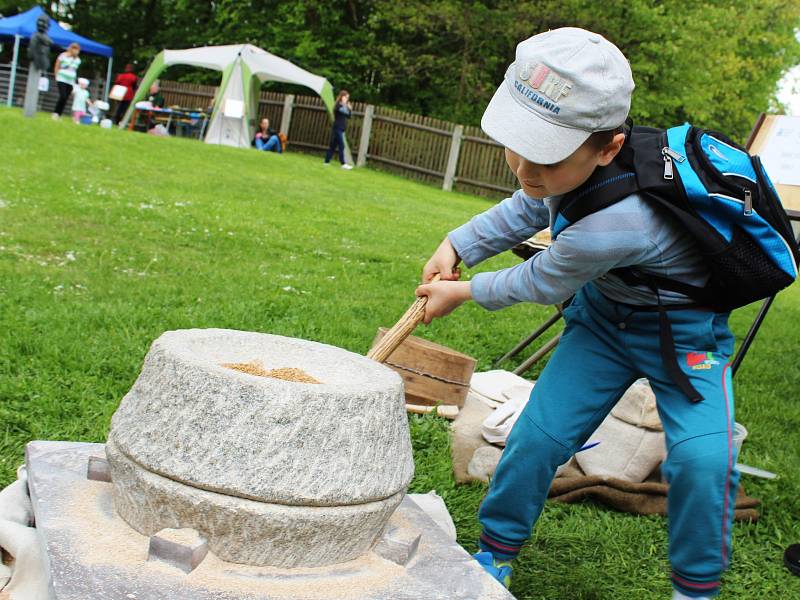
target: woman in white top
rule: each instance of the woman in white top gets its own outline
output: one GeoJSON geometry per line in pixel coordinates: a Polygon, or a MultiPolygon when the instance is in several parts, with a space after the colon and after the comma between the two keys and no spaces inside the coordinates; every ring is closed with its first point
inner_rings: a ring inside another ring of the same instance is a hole
{"type": "Polygon", "coordinates": [[[58,86],[59,98],[53,114],[53,119],[58,119],[62,114],[66,103],[76,83],[77,77],[77,71],[81,63],[81,59],[79,58],[80,48],[79,43],[71,43],[66,51],[61,53],[57,58],[55,63],[54,70],[56,81],[58,86]]]}

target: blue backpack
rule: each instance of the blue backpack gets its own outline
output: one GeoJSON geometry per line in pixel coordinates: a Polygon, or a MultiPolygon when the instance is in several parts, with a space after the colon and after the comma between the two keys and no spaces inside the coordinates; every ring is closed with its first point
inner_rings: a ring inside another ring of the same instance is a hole
{"type": "Polygon", "coordinates": [[[657,294],[661,319],[661,351],[674,380],[695,402],[701,399],[678,366],[666,311],[661,304],[658,290],[676,291],[692,299],[694,305],[725,312],[774,295],[797,279],[800,254],[791,226],[774,187],[757,156],[750,156],[746,150],[720,133],[702,130],[687,123],[667,130],[632,126],[621,152],[610,165],[596,169],[588,181],[562,199],[552,232],[554,238],[567,227],[584,217],[636,193],[656,204],[678,221],[695,239],[709,269],[710,277],[704,286],[698,287],[631,268],[616,269],[612,271],[630,285],[646,285],[657,294]]]}

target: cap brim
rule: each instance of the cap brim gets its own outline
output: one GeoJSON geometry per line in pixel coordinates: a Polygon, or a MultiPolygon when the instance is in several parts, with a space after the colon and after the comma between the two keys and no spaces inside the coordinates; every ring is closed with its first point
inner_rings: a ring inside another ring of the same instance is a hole
{"type": "Polygon", "coordinates": [[[493,139],[528,160],[538,164],[552,164],[562,161],[576,151],[592,134],[584,130],[557,125],[546,120],[533,111],[523,106],[513,98],[505,80],[498,88],[483,115],[481,125],[483,131],[493,139]]]}

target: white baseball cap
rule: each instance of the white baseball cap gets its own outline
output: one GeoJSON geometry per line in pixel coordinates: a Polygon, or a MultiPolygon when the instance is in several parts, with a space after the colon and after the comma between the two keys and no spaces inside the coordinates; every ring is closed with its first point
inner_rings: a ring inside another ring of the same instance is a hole
{"type": "Polygon", "coordinates": [[[553,164],[565,159],[579,148],[593,132],[615,129],[624,124],[629,112],[634,83],[628,61],[617,47],[600,35],[583,29],[567,27],[553,30],[536,35],[518,44],[515,60],[507,69],[503,83],[498,87],[481,120],[481,127],[491,138],[530,161],[539,164],[553,164]]]}

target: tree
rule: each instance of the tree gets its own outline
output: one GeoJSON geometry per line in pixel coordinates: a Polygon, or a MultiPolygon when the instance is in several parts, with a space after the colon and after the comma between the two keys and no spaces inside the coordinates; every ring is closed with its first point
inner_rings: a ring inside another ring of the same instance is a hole
{"type": "MultiPolygon", "coordinates": [[[[689,120],[701,126],[719,129],[742,141],[759,112],[778,107],[775,95],[777,80],[800,59],[800,45],[794,35],[800,24],[799,0],[761,0],[758,4],[736,0],[631,0],[599,3],[588,0],[540,0],[525,2],[506,0],[345,0],[79,0],[61,3],[65,18],[80,32],[115,47],[115,64],[133,61],[143,68],[160,49],[250,42],[328,78],[337,88],[348,87],[354,98],[475,125],[513,58],[516,43],[538,32],[569,25],[597,31],[618,45],[630,60],[636,84],[631,115],[635,121],[662,127],[689,120]]],[[[167,76],[209,82],[217,76],[206,71],[171,70],[167,76]]],[[[19,10],[19,0],[0,0],[0,11],[11,14],[19,10]]]]}

